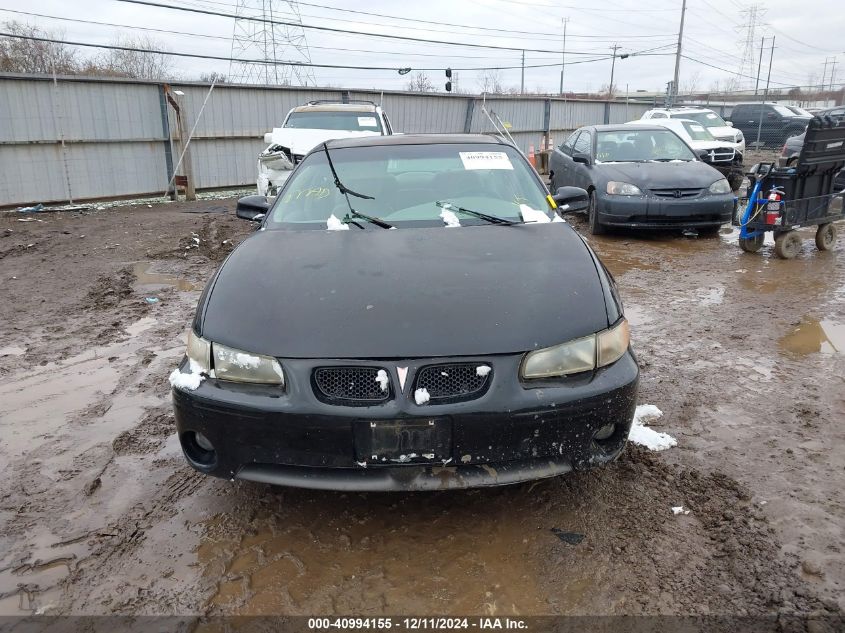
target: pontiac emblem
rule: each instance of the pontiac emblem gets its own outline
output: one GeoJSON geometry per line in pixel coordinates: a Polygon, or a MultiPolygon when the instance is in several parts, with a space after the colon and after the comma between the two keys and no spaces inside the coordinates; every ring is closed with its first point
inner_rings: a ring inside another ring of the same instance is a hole
{"type": "Polygon", "coordinates": [[[408,371],[408,367],[397,367],[396,368],[400,384],[400,390],[404,392],[404,387],[407,376],[408,371]]]}

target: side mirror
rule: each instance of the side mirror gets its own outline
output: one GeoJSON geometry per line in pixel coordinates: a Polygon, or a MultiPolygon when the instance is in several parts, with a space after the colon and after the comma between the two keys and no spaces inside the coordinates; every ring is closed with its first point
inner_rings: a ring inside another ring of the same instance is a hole
{"type": "Polygon", "coordinates": [[[237,202],[236,213],[237,217],[248,220],[258,222],[263,220],[271,205],[265,196],[255,195],[241,197],[237,202]]]}
{"type": "Polygon", "coordinates": [[[587,210],[589,203],[589,195],[583,188],[569,186],[559,187],[552,197],[557,205],[560,212],[578,212],[587,210]]]}
{"type": "Polygon", "coordinates": [[[264,143],[267,144],[272,144],[273,142],[273,132],[269,132],[264,134],[264,143]]]}
{"type": "Polygon", "coordinates": [[[726,121],[726,125],[729,127],[733,127],[733,122],[731,121],[726,121]]]}
{"type": "Polygon", "coordinates": [[[590,159],[589,155],[584,153],[577,152],[572,154],[572,158],[575,163],[583,164],[589,166],[590,164],[590,159]]]}

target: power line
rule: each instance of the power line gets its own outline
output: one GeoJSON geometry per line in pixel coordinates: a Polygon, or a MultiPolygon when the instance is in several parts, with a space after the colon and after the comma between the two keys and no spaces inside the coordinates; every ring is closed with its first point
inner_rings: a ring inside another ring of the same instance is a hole
{"type": "MultiPolygon", "coordinates": [[[[239,18],[268,23],[300,27],[306,29],[368,37],[374,37],[398,40],[455,46],[517,51],[534,52],[556,54],[558,51],[547,49],[538,49],[523,47],[511,47],[485,44],[428,39],[380,33],[365,32],[339,28],[295,23],[291,21],[276,20],[254,17],[245,17],[230,13],[226,13],[203,9],[164,4],[147,0],[115,0],[119,2],[148,6],[235,19],[239,18]]],[[[578,55],[594,55],[594,52],[576,51],[567,51],[571,54],[578,55]]]]}
{"type": "MultiPolygon", "coordinates": [[[[204,54],[133,47],[129,46],[99,44],[33,36],[27,36],[4,32],[0,32],[0,37],[4,37],[69,45],[134,52],[148,54],[157,54],[182,57],[223,61],[236,61],[234,58],[204,54]]],[[[274,61],[259,59],[238,60],[239,61],[261,64],[298,66],[302,67],[359,70],[378,70],[397,71],[400,66],[364,66],[333,64],[326,64],[286,60],[274,61]]],[[[469,71],[500,70],[510,70],[523,68],[522,64],[506,66],[461,67],[452,66],[452,70],[469,71]]],[[[609,55],[599,57],[569,62],[565,65],[574,65],[611,59],[609,55]]],[[[527,64],[524,68],[547,68],[561,66],[560,61],[555,63],[527,64]]],[[[432,72],[445,70],[445,67],[412,68],[416,71],[432,72]]],[[[631,56],[641,54],[646,56],[655,54],[642,52],[630,54],[631,56]]]]}

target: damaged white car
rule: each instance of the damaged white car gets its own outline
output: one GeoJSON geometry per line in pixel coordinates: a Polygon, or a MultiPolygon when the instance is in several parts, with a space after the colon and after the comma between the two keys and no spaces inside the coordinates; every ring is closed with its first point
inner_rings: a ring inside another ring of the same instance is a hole
{"type": "Polygon", "coordinates": [[[312,101],[307,104],[293,108],[286,117],[282,126],[264,135],[264,141],[270,145],[258,156],[257,190],[259,195],[275,196],[295,167],[311,149],[328,140],[379,135],[393,135],[394,131],[386,114],[381,106],[369,101],[336,102],[332,101],[312,101]]]}

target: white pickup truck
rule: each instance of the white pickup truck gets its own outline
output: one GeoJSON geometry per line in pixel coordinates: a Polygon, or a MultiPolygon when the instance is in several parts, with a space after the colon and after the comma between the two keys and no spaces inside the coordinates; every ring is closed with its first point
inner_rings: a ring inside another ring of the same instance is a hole
{"type": "Polygon", "coordinates": [[[395,134],[386,114],[381,107],[372,102],[354,101],[346,103],[331,101],[314,101],[294,108],[288,113],[281,127],[275,128],[264,136],[264,141],[270,145],[258,156],[257,190],[259,195],[270,196],[275,195],[298,163],[312,149],[319,144],[332,139],[395,134]]]}

